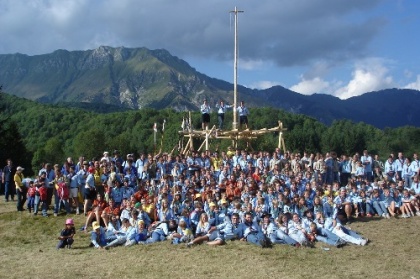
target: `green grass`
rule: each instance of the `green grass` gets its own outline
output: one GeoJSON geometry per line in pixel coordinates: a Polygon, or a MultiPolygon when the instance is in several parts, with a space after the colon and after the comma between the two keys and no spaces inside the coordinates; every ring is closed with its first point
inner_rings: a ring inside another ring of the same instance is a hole
{"type": "MultiPolygon", "coordinates": [[[[372,241],[365,247],[350,245],[340,248],[331,248],[328,252],[320,248],[327,246],[317,242],[316,248],[295,248],[282,245],[278,245],[271,249],[262,249],[249,244],[237,241],[218,247],[210,247],[205,244],[188,249],[183,245],[174,246],[167,242],[143,246],[119,247],[108,250],[97,250],[89,247],[89,234],[77,231],[73,249],[56,251],[55,247],[59,233],[67,216],[44,218],[40,216],[31,216],[26,212],[21,213],[15,212],[15,203],[0,201],[0,278],[111,278],[170,278],[316,278],[420,278],[420,260],[419,239],[420,218],[382,220],[375,218],[367,222],[356,222],[351,225],[352,229],[360,232],[372,241]]],[[[84,217],[74,216],[77,229],[83,225],[84,217]]]]}

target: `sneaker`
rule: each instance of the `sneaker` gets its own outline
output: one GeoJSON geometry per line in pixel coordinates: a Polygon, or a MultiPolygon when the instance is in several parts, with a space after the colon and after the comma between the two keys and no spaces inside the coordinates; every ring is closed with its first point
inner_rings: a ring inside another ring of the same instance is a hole
{"type": "Polygon", "coordinates": [[[59,215],[56,213],[54,213],[54,217],[57,217],[59,215]]]}
{"type": "Polygon", "coordinates": [[[369,213],[365,215],[367,216],[366,217],[372,218],[371,217],[373,216],[369,213]]]}
{"type": "Polygon", "coordinates": [[[347,242],[341,239],[339,239],[339,247],[343,247],[343,246],[347,245],[347,242]]]}
{"type": "Polygon", "coordinates": [[[384,213],[381,215],[384,219],[385,218],[387,217],[386,214],[386,213],[384,213]]]}
{"type": "Polygon", "coordinates": [[[409,217],[405,214],[402,214],[401,217],[403,218],[407,218],[409,217]]]}
{"type": "Polygon", "coordinates": [[[132,239],[132,240],[127,241],[125,245],[127,246],[131,246],[137,244],[136,240],[132,239]]]}
{"type": "Polygon", "coordinates": [[[362,239],[361,242],[361,246],[365,246],[367,244],[367,240],[366,239],[362,239]]]}
{"type": "Polygon", "coordinates": [[[188,248],[191,248],[193,244],[193,243],[190,242],[186,244],[187,249],[188,248]]]}
{"type": "Polygon", "coordinates": [[[389,219],[390,219],[390,214],[386,214],[386,218],[389,219]]]}
{"type": "MultiPolygon", "coordinates": [[[[418,216],[420,216],[420,211],[417,211],[416,214],[418,216]]],[[[414,215],[413,214],[413,216],[414,216],[414,215]]]]}

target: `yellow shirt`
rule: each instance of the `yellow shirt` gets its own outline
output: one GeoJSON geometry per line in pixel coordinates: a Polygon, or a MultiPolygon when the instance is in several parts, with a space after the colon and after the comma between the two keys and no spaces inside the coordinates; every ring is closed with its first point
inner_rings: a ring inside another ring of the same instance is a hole
{"type": "Polygon", "coordinates": [[[230,151],[226,151],[228,152],[226,153],[229,158],[231,158],[235,155],[235,151],[231,150],[228,150],[230,151]]]}
{"type": "Polygon", "coordinates": [[[15,186],[16,184],[16,189],[20,188],[24,186],[23,183],[23,179],[24,177],[22,173],[18,174],[17,171],[14,176],[15,186]]]}
{"type": "Polygon", "coordinates": [[[95,170],[94,177],[94,182],[96,187],[101,186],[102,186],[101,176],[102,174],[102,170],[95,170]]]}
{"type": "Polygon", "coordinates": [[[215,171],[220,171],[220,169],[223,164],[223,160],[220,158],[211,158],[211,162],[215,171]]]}
{"type": "Polygon", "coordinates": [[[181,230],[183,231],[182,232],[184,236],[187,236],[192,235],[192,231],[190,229],[186,228],[181,230]]]}

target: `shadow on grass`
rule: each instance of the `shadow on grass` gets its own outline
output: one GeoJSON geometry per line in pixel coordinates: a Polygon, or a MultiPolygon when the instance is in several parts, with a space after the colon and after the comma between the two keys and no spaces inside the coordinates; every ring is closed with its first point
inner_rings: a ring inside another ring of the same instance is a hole
{"type": "MultiPolygon", "coordinates": [[[[349,224],[345,223],[346,226],[350,226],[354,224],[361,223],[368,223],[375,222],[383,220],[387,220],[381,217],[376,216],[374,217],[364,217],[354,218],[351,220],[351,224],[349,224]]],[[[394,219],[396,218],[392,218],[390,219],[394,219]]]]}
{"type": "Polygon", "coordinates": [[[95,248],[89,246],[89,245],[85,246],[72,246],[71,250],[90,250],[95,248]]]}

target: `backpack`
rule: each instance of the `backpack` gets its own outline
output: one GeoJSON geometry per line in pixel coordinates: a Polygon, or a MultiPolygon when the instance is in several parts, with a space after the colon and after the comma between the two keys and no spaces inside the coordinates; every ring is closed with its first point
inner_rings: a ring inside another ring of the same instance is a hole
{"type": "Polygon", "coordinates": [[[45,187],[39,187],[37,192],[39,193],[40,199],[42,201],[46,201],[47,199],[47,188],[45,187]]]}
{"type": "Polygon", "coordinates": [[[60,182],[56,185],[58,185],[57,194],[60,199],[61,200],[65,200],[69,199],[69,190],[65,182],[60,182]]]}

